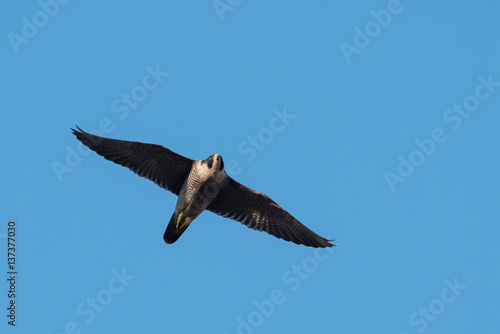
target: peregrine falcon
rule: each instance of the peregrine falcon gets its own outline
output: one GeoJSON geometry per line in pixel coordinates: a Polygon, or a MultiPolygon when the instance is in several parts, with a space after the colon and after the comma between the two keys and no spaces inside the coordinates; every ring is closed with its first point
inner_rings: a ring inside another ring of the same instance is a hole
{"type": "Polygon", "coordinates": [[[214,154],[203,160],[192,160],[182,156],[161,145],[111,139],[90,134],[77,127],[78,130],[71,129],[78,140],[104,158],[129,169],[138,175],[152,181],[162,188],[167,190],[178,196],[175,210],[165,231],[163,238],[167,244],[173,244],[189,226],[205,209],[224,217],[233,219],[255,230],[264,231],[278,238],[307,246],[324,248],[335,246],[326,239],[315,233],[301,223],[265,194],[249,188],[237,182],[226,174],[222,157],[218,154],[214,154]]]}

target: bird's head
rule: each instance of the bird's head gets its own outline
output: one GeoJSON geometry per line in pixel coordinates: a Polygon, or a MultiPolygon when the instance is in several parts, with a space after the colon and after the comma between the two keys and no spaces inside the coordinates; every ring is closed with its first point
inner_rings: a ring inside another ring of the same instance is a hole
{"type": "Polygon", "coordinates": [[[221,155],[217,154],[213,154],[203,161],[204,164],[207,164],[208,168],[210,169],[214,168],[216,170],[223,170],[224,168],[224,163],[222,158],[221,155]]]}

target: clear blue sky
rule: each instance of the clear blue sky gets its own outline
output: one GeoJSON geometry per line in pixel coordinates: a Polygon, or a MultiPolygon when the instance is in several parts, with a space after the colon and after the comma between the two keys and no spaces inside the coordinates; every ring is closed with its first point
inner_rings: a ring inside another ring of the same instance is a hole
{"type": "Polygon", "coordinates": [[[4,2],[0,5],[1,97],[0,132],[2,148],[0,243],[1,268],[0,329],[2,333],[328,333],[497,333],[499,327],[499,206],[500,62],[500,3],[496,1],[449,1],[277,2],[229,0],[193,2],[125,2],[43,1],[4,2]],[[151,182],[82,148],[69,130],[76,125],[108,137],[161,144],[189,158],[202,159],[219,152],[232,167],[231,176],[246,185],[267,194],[315,232],[333,239],[339,246],[330,253],[288,243],[207,212],[202,214],[174,245],[166,245],[161,238],[178,199],[151,182]],[[17,329],[7,325],[6,223],[12,219],[17,223],[17,329]]]}

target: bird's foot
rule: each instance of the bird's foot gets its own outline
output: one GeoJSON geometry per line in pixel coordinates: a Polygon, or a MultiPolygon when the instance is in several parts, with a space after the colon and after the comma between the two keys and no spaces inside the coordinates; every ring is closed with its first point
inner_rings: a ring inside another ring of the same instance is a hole
{"type": "Polygon", "coordinates": [[[181,212],[178,216],[177,222],[176,224],[176,228],[179,229],[183,228],[185,225],[191,223],[192,220],[191,217],[185,217],[183,213],[181,212]]]}

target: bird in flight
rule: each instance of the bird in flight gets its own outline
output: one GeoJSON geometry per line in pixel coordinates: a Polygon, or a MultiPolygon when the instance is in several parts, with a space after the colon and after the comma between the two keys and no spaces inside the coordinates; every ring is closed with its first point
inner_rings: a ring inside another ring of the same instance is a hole
{"type": "Polygon", "coordinates": [[[162,188],[167,190],[178,196],[175,210],[165,231],[163,238],[167,244],[173,244],[189,226],[205,209],[223,217],[233,219],[255,230],[264,231],[278,238],[307,246],[321,248],[336,246],[326,239],[315,233],[305,226],[265,194],[249,188],[237,182],[226,174],[222,157],[218,154],[214,154],[203,160],[192,160],[176,153],[163,146],[138,142],[111,139],[90,134],[77,127],[78,130],[71,129],[78,140],[104,158],[129,169],[138,175],[152,181],[162,188]]]}

